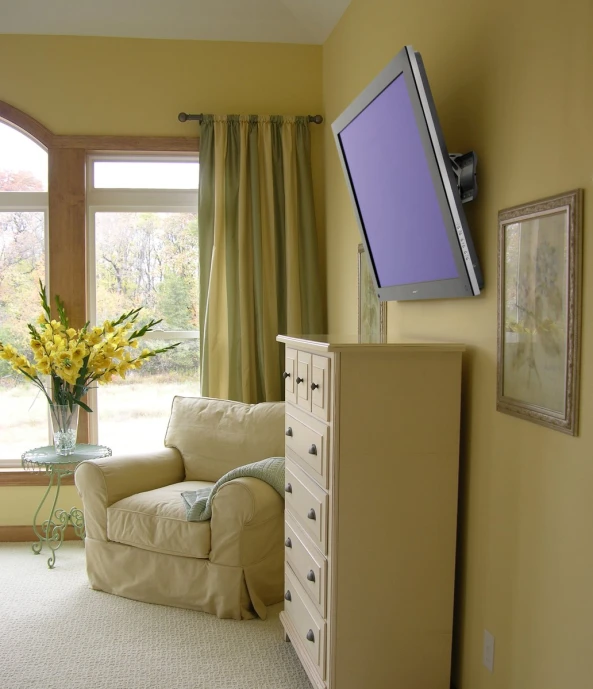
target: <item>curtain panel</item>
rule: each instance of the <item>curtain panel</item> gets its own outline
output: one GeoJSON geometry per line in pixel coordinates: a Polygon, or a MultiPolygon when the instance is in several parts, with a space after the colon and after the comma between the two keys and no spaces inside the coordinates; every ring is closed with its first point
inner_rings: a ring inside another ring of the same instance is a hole
{"type": "Polygon", "coordinates": [[[318,244],[313,201],[309,128],[307,117],[204,116],[201,124],[199,206],[201,385],[202,395],[251,403],[283,399],[283,352],[275,338],[280,333],[299,335],[324,333],[320,286],[318,244]]]}

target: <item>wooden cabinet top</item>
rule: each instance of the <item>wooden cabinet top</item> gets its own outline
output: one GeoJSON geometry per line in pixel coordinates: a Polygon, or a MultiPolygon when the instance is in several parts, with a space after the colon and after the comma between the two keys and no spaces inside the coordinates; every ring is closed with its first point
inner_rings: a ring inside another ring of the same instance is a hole
{"type": "Polygon", "coordinates": [[[357,335],[331,334],[321,334],[319,335],[305,335],[301,336],[283,335],[277,335],[277,341],[294,348],[304,348],[314,353],[322,353],[359,350],[412,351],[465,351],[466,347],[463,343],[455,342],[447,342],[424,340],[402,340],[397,342],[381,343],[362,343],[358,341],[357,335]]]}

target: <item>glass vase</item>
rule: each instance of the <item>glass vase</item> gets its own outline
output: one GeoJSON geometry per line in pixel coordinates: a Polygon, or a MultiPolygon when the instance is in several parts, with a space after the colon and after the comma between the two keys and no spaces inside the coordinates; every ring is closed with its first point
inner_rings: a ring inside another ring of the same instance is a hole
{"type": "Polygon", "coordinates": [[[54,445],[56,454],[64,456],[70,455],[74,453],[76,444],[78,423],[79,409],[79,405],[73,405],[71,409],[68,405],[50,404],[50,412],[53,431],[54,445]]]}

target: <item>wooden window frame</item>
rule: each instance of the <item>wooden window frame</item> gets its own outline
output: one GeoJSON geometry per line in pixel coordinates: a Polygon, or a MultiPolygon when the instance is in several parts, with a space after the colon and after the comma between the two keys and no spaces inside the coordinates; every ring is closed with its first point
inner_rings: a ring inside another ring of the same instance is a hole
{"type": "MultiPolygon", "coordinates": [[[[87,321],[87,287],[88,283],[86,264],[87,247],[86,222],[86,163],[88,155],[99,152],[122,153],[128,152],[143,153],[186,153],[196,155],[199,151],[199,138],[189,137],[74,135],[57,135],[26,113],[0,100],[0,119],[16,127],[33,138],[48,151],[48,222],[47,255],[48,295],[53,305],[57,293],[63,300],[73,327],[79,328],[87,321]]],[[[46,485],[45,477],[17,469],[0,470],[0,486],[17,485],[46,485]]],[[[87,442],[89,437],[89,415],[81,409],[79,424],[79,437],[82,442],[87,442]]]]}

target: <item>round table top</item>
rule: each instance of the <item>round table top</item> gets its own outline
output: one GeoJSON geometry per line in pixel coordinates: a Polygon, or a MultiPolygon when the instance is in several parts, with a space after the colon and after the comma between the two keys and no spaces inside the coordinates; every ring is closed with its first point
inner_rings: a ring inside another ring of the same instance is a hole
{"type": "Polygon", "coordinates": [[[85,444],[80,443],[75,445],[75,451],[69,455],[58,455],[53,445],[35,448],[27,451],[22,454],[21,458],[24,464],[40,466],[45,465],[75,464],[90,459],[95,459],[112,456],[112,452],[110,448],[101,445],[85,444]]]}

